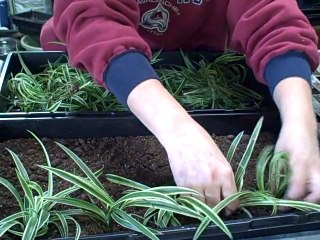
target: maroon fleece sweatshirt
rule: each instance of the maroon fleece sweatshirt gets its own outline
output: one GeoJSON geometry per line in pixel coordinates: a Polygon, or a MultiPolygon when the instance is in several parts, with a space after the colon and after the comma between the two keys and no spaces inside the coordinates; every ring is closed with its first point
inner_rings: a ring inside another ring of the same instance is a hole
{"type": "Polygon", "coordinates": [[[106,85],[125,103],[127,95],[138,83],[149,78],[157,78],[147,59],[151,57],[151,50],[190,50],[223,51],[227,48],[245,54],[247,63],[252,69],[258,81],[263,83],[267,82],[272,89],[283,78],[293,76],[300,76],[309,81],[311,73],[318,65],[317,42],[317,36],[306,18],[298,7],[296,0],[125,0],[55,0],[54,17],[42,28],[41,39],[42,47],[46,50],[61,50],[61,45],[54,44],[53,41],[60,41],[66,44],[66,48],[72,65],[87,70],[99,85],[106,85]]]}

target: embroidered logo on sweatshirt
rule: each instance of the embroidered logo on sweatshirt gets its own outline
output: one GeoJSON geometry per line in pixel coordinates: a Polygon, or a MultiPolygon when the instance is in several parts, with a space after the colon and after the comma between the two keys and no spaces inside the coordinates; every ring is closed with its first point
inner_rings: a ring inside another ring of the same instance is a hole
{"type": "Polygon", "coordinates": [[[137,0],[138,5],[145,5],[157,3],[157,6],[143,13],[142,14],[140,22],[140,26],[147,30],[150,33],[154,35],[163,35],[168,29],[170,22],[170,14],[175,14],[180,17],[180,6],[185,5],[191,4],[194,6],[199,6],[203,4],[203,0],[178,0],[174,1],[166,0],[137,0]]]}
{"type": "Polygon", "coordinates": [[[155,30],[161,33],[165,32],[167,30],[169,22],[170,14],[168,10],[164,8],[160,1],[156,8],[150,10],[146,12],[142,15],[140,25],[145,28],[151,30],[155,30]]]}

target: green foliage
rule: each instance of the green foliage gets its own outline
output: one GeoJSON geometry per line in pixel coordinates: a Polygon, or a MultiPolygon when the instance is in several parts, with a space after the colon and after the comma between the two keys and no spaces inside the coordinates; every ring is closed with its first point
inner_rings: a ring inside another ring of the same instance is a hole
{"type": "MultiPolygon", "coordinates": [[[[246,193],[239,196],[240,204],[241,208],[245,210],[250,216],[250,212],[245,207],[251,207],[268,206],[272,207],[272,214],[276,214],[279,208],[282,207],[297,209],[303,211],[320,211],[320,205],[303,201],[299,201],[282,199],[287,188],[291,175],[289,164],[289,154],[286,152],[274,152],[274,146],[272,145],[265,147],[259,155],[256,164],[256,182],[257,186],[255,190],[243,190],[243,181],[247,167],[249,162],[260,131],[262,126],[263,118],[260,118],[251,136],[245,152],[242,157],[235,175],[236,183],[239,193],[246,193]]],[[[234,140],[227,155],[227,159],[231,161],[235,151],[243,135],[242,131],[234,140]]]]}
{"type": "MultiPolygon", "coordinates": [[[[31,180],[30,179],[27,172],[18,156],[10,150],[8,150],[12,157],[16,166],[16,172],[23,194],[21,195],[15,186],[5,179],[0,177],[0,184],[7,188],[9,192],[13,195],[19,206],[20,211],[5,218],[0,221],[0,238],[4,233],[9,232],[20,237],[24,240],[32,240],[47,233],[50,224],[56,225],[59,230],[61,235],[67,237],[69,234],[68,226],[67,222],[73,221],[76,226],[76,234],[75,239],[79,238],[81,230],[80,226],[72,216],[75,215],[83,214],[83,210],[79,208],[72,211],[62,211],[54,210],[55,203],[53,203],[47,199],[51,197],[56,198],[64,198],[78,189],[79,188],[73,187],[69,188],[56,194],[53,193],[53,178],[52,173],[48,172],[48,188],[44,191],[38,183],[31,180]]],[[[48,154],[41,141],[32,133],[31,133],[36,139],[41,146],[45,155],[47,166],[51,166],[48,154]]]]}
{"type": "Polygon", "coordinates": [[[244,58],[234,53],[226,53],[216,58],[213,62],[209,62],[204,59],[196,64],[191,62],[187,55],[182,54],[186,66],[173,66],[170,68],[161,68],[156,70],[164,86],[175,99],[187,110],[204,109],[240,109],[258,106],[258,105],[262,98],[260,95],[245,87],[242,84],[246,77],[246,68],[238,62],[244,58]]]}
{"type": "MultiPolygon", "coordinates": [[[[262,116],[256,125],[250,138],[249,142],[245,151],[242,157],[235,174],[235,180],[238,191],[241,192],[243,187],[243,183],[246,169],[251,158],[253,150],[255,145],[262,126],[263,121],[263,117],[262,116]]],[[[233,153],[235,148],[236,148],[240,141],[242,136],[243,136],[243,132],[242,131],[235,139],[229,150],[229,152],[226,156],[230,156],[230,162],[232,159],[233,153]]]]}
{"type": "Polygon", "coordinates": [[[219,216],[218,213],[208,207],[203,203],[193,197],[186,197],[186,195],[199,195],[196,191],[189,189],[175,186],[157,187],[149,187],[128,179],[119,176],[108,174],[107,177],[111,182],[129,187],[129,191],[126,194],[116,201],[112,199],[97,177],[95,177],[91,171],[79,157],[74,154],[71,150],[60,144],[58,144],[77,164],[82,171],[90,181],[89,183],[85,178],[53,167],[41,166],[50,172],[84,190],[99,201],[103,206],[104,212],[96,208],[93,203],[86,203],[82,202],[83,206],[73,203],[77,201],[69,197],[57,201],[53,198],[49,198],[50,201],[84,209],[104,222],[109,223],[113,220],[124,227],[141,233],[147,236],[151,239],[158,239],[157,235],[162,234],[148,226],[151,225],[162,226],[164,227],[171,223],[178,225],[179,223],[174,214],[177,214],[197,219],[201,221],[205,220],[216,224],[231,238],[231,234],[219,216]],[[143,208],[147,210],[143,216],[133,216],[127,212],[132,208],[143,208]]]}
{"type": "Polygon", "coordinates": [[[279,198],[283,196],[288,185],[291,174],[290,175],[289,162],[289,157],[288,153],[284,152],[280,152],[274,153],[274,146],[271,145],[264,148],[260,154],[257,161],[256,170],[257,187],[259,191],[264,192],[270,193],[274,196],[279,198]],[[267,165],[269,169],[267,172],[267,165]]]}
{"type": "MultiPolygon", "coordinates": [[[[107,174],[107,179],[114,184],[125,186],[127,189],[119,199],[113,199],[98,178],[102,173],[102,169],[94,174],[90,169],[76,154],[66,147],[57,143],[60,148],[77,164],[85,177],[56,168],[51,167],[48,154],[40,140],[34,135],[44,151],[47,164],[41,168],[48,170],[48,188],[45,192],[37,183],[30,180],[26,170],[16,154],[9,150],[17,166],[17,175],[25,196],[20,195],[17,189],[7,180],[0,178],[0,184],[4,185],[13,195],[19,204],[20,211],[0,221],[0,236],[7,232],[20,236],[24,239],[33,239],[37,236],[41,236],[47,233],[49,224],[56,225],[62,236],[67,236],[69,231],[69,221],[75,222],[77,230],[76,238],[79,238],[81,229],[73,215],[86,215],[93,219],[104,223],[108,225],[113,221],[126,228],[143,234],[150,239],[159,239],[160,232],[153,227],[164,228],[168,226],[180,226],[178,215],[184,216],[198,220],[200,223],[193,239],[198,239],[206,228],[212,223],[217,225],[228,237],[232,238],[230,231],[219,215],[223,209],[235,200],[239,200],[241,208],[250,215],[248,207],[268,206],[272,207],[272,214],[276,213],[279,207],[286,207],[293,208],[303,211],[320,211],[320,205],[301,201],[281,199],[290,179],[289,162],[289,156],[286,152],[274,153],[274,146],[267,146],[259,155],[256,167],[256,178],[257,188],[253,190],[243,189],[243,179],[260,131],[262,127],[263,118],[261,118],[254,129],[246,149],[239,163],[235,176],[238,192],[218,203],[215,207],[211,208],[195,197],[200,194],[192,189],[175,186],[167,186],[151,187],[117,175],[107,174]],[[58,193],[53,194],[53,174],[71,183],[72,187],[58,193]],[[90,195],[90,202],[71,197],[70,194],[81,189],[90,195]],[[57,203],[72,208],[69,210],[59,211],[52,209],[57,203]],[[130,210],[141,208],[145,211],[137,211],[141,214],[132,214],[130,210]]],[[[231,162],[244,133],[242,131],[232,142],[226,158],[231,162]]]]}
{"type": "MultiPolygon", "coordinates": [[[[61,111],[66,111],[70,112],[77,111],[126,111],[127,109],[119,103],[113,94],[96,84],[88,73],[72,67],[66,62],[67,58],[65,55],[52,64],[50,61],[44,71],[33,75],[24,62],[20,54],[18,54],[22,68],[21,72],[11,77],[8,81],[8,88],[10,93],[7,99],[10,103],[9,112],[19,109],[24,112],[41,111],[48,111],[52,112],[61,111]]],[[[253,107],[257,106],[261,100],[261,96],[251,90],[244,87],[242,83],[246,75],[246,70],[244,66],[238,62],[244,57],[230,53],[226,53],[219,57],[213,62],[210,63],[204,60],[195,65],[191,62],[187,56],[182,53],[186,66],[173,66],[170,68],[161,68],[156,70],[164,86],[187,110],[220,108],[231,109],[253,107]]],[[[153,64],[163,61],[159,58],[161,51],[154,53],[151,63],[153,64]]]]}
{"type": "Polygon", "coordinates": [[[9,100],[11,105],[8,111],[11,111],[18,108],[25,112],[38,111],[49,111],[51,112],[60,111],[123,111],[127,109],[120,104],[119,104],[114,95],[95,84],[91,77],[88,73],[75,68],[70,67],[68,63],[60,63],[66,56],[62,57],[54,63],[49,63],[45,70],[43,72],[36,74],[32,74],[19,54],[18,55],[23,68],[23,71],[17,74],[8,80],[8,88],[11,93],[9,96],[9,100]]]}

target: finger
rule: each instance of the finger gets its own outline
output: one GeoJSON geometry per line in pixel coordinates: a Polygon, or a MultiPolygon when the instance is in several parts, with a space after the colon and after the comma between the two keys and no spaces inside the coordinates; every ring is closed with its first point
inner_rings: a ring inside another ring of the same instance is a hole
{"type": "Polygon", "coordinates": [[[204,189],[205,202],[208,206],[212,208],[213,207],[218,203],[221,201],[221,185],[217,183],[219,182],[217,181],[212,181],[212,183],[204,189]]]}
{"type": "Polygon", "coordinates": [[[309,193],[305,198],[304,200],[308,202],[315,203],[317,204],[320,203],[320,174],[317,172],[312,175],[309,185],[309,193]]]}
{"type": "MultiPolygon", "coordinates": [[[[296,173],[294,173],[291,177],[289,185],[284,197],[285,199],[296,200],[302,200],[305,196],[307,192],[307,178],[306,173],[301,171],[302,172],[296,173]]],[[[289,212],[293,209],[292,208],[284,206],[283,206],[278,209],[282,212],[289,212]]]]}
{"type": "MultiPolygon", "coordinates": [[[[236,193],[237,192],[237,188],[235,182],[233,181],[228,181],[227,183],[223,185],[222,190],[222,198],[224,199],[236,193]]],[[[226,216],[230,216],[232,213],[238,209],[240,204],[238,199],[237,199],[233,201],[225,208],[225,212],[226,216]]]]}
{"type": "Polygon", "coordinates": [[[307,179],[308,179],[305,171],[300,171],[302,172],[294,172],[292,176],[291,177],[289,186],[285,195],[286,200],[287,199],[300,200],[306,195],[307,189],[307,179]]]}
{"type": "Polygon", "coordinates": [[[180,197],[192,197],[197,199],[203,202],[205,202],[203,194],[203,192],[204,191],[200,190],[200,188],[197,189],[196,187],[192,186],[183,186],[185,187],[193,190],[197,192],[199,194],[180,194],[180,197]],[[201,192],[199,191],[203,191],[201,192]]]}
{"type": "Polygon", "coordinates": [[[314,193],[310,193],[304,200],[307,202],[318,204],[320,203],[320,192],[312,192],[314,193]]]}
{"type": "Polygon", "coordinates": [[[188,187],[198,192],[200,194],[191,194],[191,196],[205,203],[205,198],[203,188],[202,188],[198,186],[190,186],[192,187],[188,187]]]}
{"type": "Polygon", "coordinates": [[[212,208],[221,201],[221,190],[220,186],[212,186],[212,188],[206,190],[204,196],[205,194],[205,202],[208,206],[212,208]]]}

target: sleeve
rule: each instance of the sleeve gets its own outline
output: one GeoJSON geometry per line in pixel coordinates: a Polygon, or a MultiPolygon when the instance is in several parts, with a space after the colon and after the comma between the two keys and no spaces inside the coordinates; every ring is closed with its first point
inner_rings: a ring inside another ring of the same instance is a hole
{"type": "Polygon", "coordinates": [[[227,16],[230,34],[230,47],[235,50],[246,55],[247,63],[252,69],[258,81],[267,84],[272,93],[277,83],[287,77],[298,76],[310,81],[311,76],[311,72],[315,70],[319,63],[317,48],[317,35],[305,16],[300,10],[295,0],[230,0],[228,8],[228,16],[227,16]]]}
{"type": "MultiPolygon", "coordinates": [[[[136,0],[60,0],[54,2],[54,14],[52,22],[52,29],[44,28],[42,35],[45,35],[45,31],[58,39],[65,44],[68,52],[70,61],[73,66],[87,70],[93,77],[97,83],[106,87],[106,83],[110,78],[111,86],[116,87],[115,92],[120,91],[120,94],[125,94],[143,79],[156,76],[149,62],[151,55],[151,51],[148,45],[140,36],[137,30],[139,22],[140,14],[139,8],[136,0]],[[136,71],[137,76],[130,76],[130,70],[135,71],[139,66],[146,71],[136,71]],[[116,65],[116,70],[112,69],[112,65],[116,65]],[[109,72],[113,73],[108,79],[109,72]],[[145,72],[151,75],[147,77],[145,72]],[[113,64],[113,59],[117,64],[113,64]],[[119,64],[123,67],[119,69],[119,64]],[[118,84],[113,82],[118,80],[118,84]]],[[[42,36],[43,39],[47,39],[51,37],[42,36]]],[[[46,46],[43,40],[42,46],[46,46]]]]}
{"type": "Polygon", "coordinates": [[[40,35],[40,39],[41,47],[46,51],[67,51],[66,46],[65,44],[58,39],[54,31],[53,26],[53,18],[50,18],[42,27],[40,35]]]}

